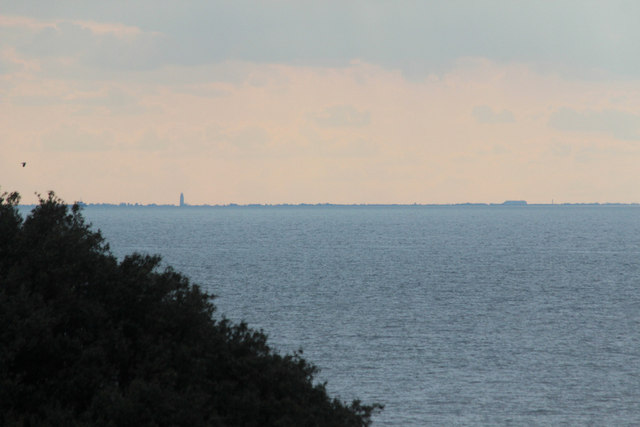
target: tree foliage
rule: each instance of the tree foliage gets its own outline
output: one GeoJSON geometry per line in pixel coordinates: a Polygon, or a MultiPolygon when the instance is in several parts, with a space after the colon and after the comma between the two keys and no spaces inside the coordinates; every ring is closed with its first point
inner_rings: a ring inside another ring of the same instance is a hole
{"type": "Polygon", "coordinates": [[[160,257],[135,254],[126,257],[120,262],[113,256],[99,231],[93,231],[85,222],[77,204],[70,208],[50,191],[24,220],[18,212],[19,194],[0,194],[0,425],[229,426],[363,426],[371,424],[371,415],[380,405],[362,405],[357,400],[348,405],[328,395],[324,384],[314,384],[315,367],[302,358],[301,352],[282,356],[269,347],[266,336],[243,323],[235,324],[223,318],[216,319],[212,297],[172,268],[160,270],[160,257]]]}

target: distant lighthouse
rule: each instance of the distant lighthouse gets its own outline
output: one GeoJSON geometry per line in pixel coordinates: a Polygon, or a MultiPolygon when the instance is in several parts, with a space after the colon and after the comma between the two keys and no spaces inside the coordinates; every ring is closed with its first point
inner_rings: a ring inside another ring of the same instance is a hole
{"type": "Polygon", "coordinates": [[[181,207],[185,206],[184,200],[184,196],[183,193],[180,193],[180,201],[179,206],[181,207]]]}

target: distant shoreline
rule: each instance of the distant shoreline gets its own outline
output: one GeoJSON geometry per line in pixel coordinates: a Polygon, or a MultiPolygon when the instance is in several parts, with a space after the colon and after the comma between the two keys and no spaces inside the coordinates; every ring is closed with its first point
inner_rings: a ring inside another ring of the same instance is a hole
{"type": "MultiPolygon", "coordinates": [[[[289,204],[234,204],[236,203],[208,205],[210,204],[194,205],[186,204],[182,206],[171,204],[150,204],[128,203],[110,204],[112,203],[85,203],[79,202],[78,204],[84,208],[167,208],[184,209],[207,208],[319,208],[326,207],[333,208],[356,207],[360,208],[375,207],[385,208],[398,207],[434,208],[451,207],[503,207],[511,209],[537,207],[640,207],[640,203],[571,203],[537,204],[481,203],[428,204],[344,204],[324,203],[310,204],[312,203],[289,204]]],[[[35,204],[20,204],[19,207],[33,207],[38,206],[35,204]]]]}

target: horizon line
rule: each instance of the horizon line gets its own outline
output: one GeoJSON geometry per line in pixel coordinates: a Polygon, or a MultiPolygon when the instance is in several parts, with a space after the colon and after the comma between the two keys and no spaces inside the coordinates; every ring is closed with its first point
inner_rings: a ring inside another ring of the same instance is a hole
{"type": "MultiPolygon", "coordinates": [[[[457,207],[535,207],[568,206],[640,206],[640,202],[571,202],[549,203],[528,203],[525,201],[506,201],[501,203],[487,202],[432,203],[332,203],[328,202],[316,203],[251,203],[243,204],[237,203],[215,204],[193,204],[147,203],[147,204],[124,202],[117,203],[103,202],[94,202],[88,203],[80,201],[66,204],[70,206],[76,203],[83,207],[164,207],[187,208],[222,207],[326,207],[457,207]]],[[[30,204],[18,204],[18,206],[30,207],[37,206],[37,202],[30,204]]]]}

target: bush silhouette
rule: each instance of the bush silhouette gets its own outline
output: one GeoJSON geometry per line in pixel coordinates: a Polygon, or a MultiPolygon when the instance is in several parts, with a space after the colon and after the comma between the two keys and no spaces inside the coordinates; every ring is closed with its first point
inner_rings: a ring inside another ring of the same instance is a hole
{"type": "Polygon", "coordinates": [[[0,425],[227,426],[363,426],[371,424],[371,415],[380,405],[363,405],[357,400],[347,404],[328,395],[324,384],[314,384],[315,367],[304,359],[300,352],[282,356],[269,347],[266,336],[243,323],[235,324],[223,318],[214,318],[213,298],[170,267],[160,271],[158,256],[134,254],[119,262],[111,253],[99,231],[93,231],[84,220],[78,205],[67,206],[50,191],[24,220],[18,212],[19,194],[0,194],[0,425]]]}

